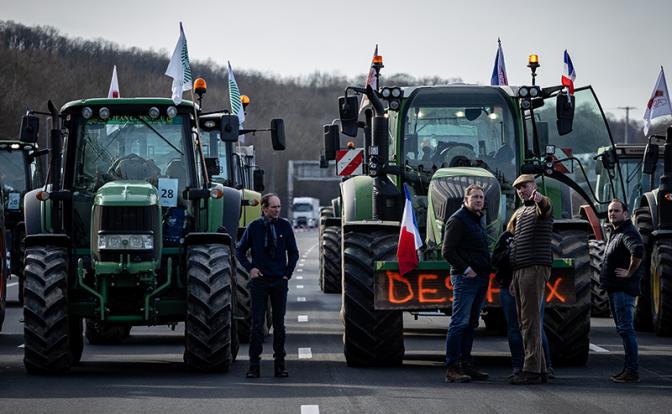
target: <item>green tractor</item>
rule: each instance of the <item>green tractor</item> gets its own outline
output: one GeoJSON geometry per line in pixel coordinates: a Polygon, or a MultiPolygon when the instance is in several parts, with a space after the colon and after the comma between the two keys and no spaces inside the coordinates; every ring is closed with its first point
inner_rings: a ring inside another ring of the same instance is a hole
{"type": "MultiPolygon", "coordinates": [[[[616,143],[613,152],[611,147],[598,148],[596,158],[603,160],[595,165],[596,181],[596,191],[600,199],[605,200],[616,198],[623,200],[628,206],[630,211],[641,220],[640,200],[643,194],[652,190],[660,181],[661,169],[659,168],[652,172],[643,172],[645,144],[628,144],[616,143]],[[614,178],[617,182],[621,177],[624,181],[626,192],[622,194],[620,186],[614,185],[614,178]],[[608,165],[614,159],[614,155],[619,159],[620,170],[608,165]],[[608,176],[613,173],[617,173],[617,177],[608,176]]],[[[599,220],[597,216],[591,215],[591,210],[585,205],[581,212],[593,228],[593,237],[589,242],[592,273],[591,287],[592,295],[592,317],[606,317],[610,315],[610,311],[607,293],[599,285],[600,268],[607,236],[611,229],[604,220],[599,220]]],[[[649,307],[650,302],[640,298],[638,302],[638,326],[644,320],[650,320],[650,316],[644,317],[644,309],[649,307]]],[[[658,163],[663,159],[662,147],[654,160],[658,163]]],[[[597,205],[597,212],[606,213],[606,205],[597,205]]],[[[643,286],[643,292],[648,292],[648,286],[643,286]]]]}
{"type": "MultiPolygon", "coordinates": [[[[204,138],[203,147],[207,157],[218,161],[219,172],[211,177],[213,181],[234,189],[240,193],[241,202],[238,206],[230,205],[225,207],[230,213],[225,212],[225,226],[236,242],[249,224],[261,216],[260,198],[265,186],[263,182],[264,170],[256,165],[255,151],[253,146],[242,146],[234,142],[222,142],[221,137],[222,128],[221,124],[223,112],[201,115],[200,123],[204,138]],[[235,217],[239,217],[238,222],[233,221],[235,217]]],[[[236,262],[236,305],[234,313],[239,341],[247,343],[249,339],[251,323],[251,305],[248,284],[250,278],[249,274],[243,266],[236,262]]],[[[281,119],[273,119],[269,129],[240,129],[239,134],[249,134],[264,131],[270,131],[272,147],[275,152],[285,150],[284,121],[281,119]]],[[[267,318],[266,329],[269,329],[272,322],[269,305],[267,318]]]]}
{"type": "Polygon", "coordinates": [[[672,336],[672,202],[672,128],[669,119],[653,130],[643,158],[643,173],[652,177],[650,186],[652,190],[644,193],[640,198],[638,207],[634,210],[633,219],[646,245],[646,255],[643,263],[645,267],[642,280],[641,293],[637,300],[635,320],[636,328],[640,330],[653,330],[658,336],[672,336]],[[663,169],[660,178],[659,157],[661,149],[656,140],[663,138],[662,129],[667,129],[663,149],[663,169]]]}
{"type": "Polygon", "coordinates": [[[47,150],[39,150],[36,142],[28,142],[13,140],[0,140],[0,181],[3,187],[4,220],[6,229],[7,251],[9,262],[9,274],[18,278],[18,302],[23,305],[23,288],[24,282],[23,273],[24,243],[25,231],[23,205],[23,197],[25,193],[44,184],[44,166],[41,160],[42,155],[46,155],[47,150]]]}
{"type": "MultiPolygon", "coordinates": [[[[595,205],[609,201],[598,199],[586,173],[593,168],[591,155],[599,146],[613,146],[611,135],[602,110],[591,87],[577,88],[574,97],[564,93],[560,85],[544,88],[534,85],[535,63],[531,62],[533,86],[512,87],[457,85],[403,88],[387,87],[378,90],[348,87],[339,101],[341,131],[352,137],[364,126],[369,175],[353,177],[341,183],[340,194],[342,243],[342,318],[344,322],[344,354],[349,366],[399,365],[403,362],[404,350],[402,311],[409,311],[418,316],[433,309],[450,314],[452,296],[448,264],[440,256],[444,222],[462,205],[464,187],[477,183],[485,189],[487,229],[493,245],[519,202],[511,184],[519,173],[537,174],[539,189],[552,199],[554,208],[553,269],[547,284],[545,322],[554,364],[585,364],[588,358],[590,325],[590,273],[588,240],[592,230],[588,221],[580,218],[580,205],[588,204],[596,216],[595,205]],[[418,269],[403,276],[399,275],[396,254],[403,205],[402,188],[404,184],[409,189],[420,232],[426,242],[418,269]],[[365,93],[372,106],[363,109],[364,121],[359,120],[359,96],[365,93]]],[[[484,315],[486,326],[499,330],[503,321],[498,293],[499,289],[492,274],[484,315]]],[[[339,147],[330,127],[325,136],[325,149],[339,147]]]]}
{"type": "MultiPolygon", "coordinates": [[[[210,175],[217,174],[216,163],[205,157],[198,125],[199,108],[190,101],[174,104],[172,100],[160,98],[123,98],[119,99],[86,99],[67,103],[59,111],[50,101],[49,110],[55,123],[50,133],[49,171],[45,187],[28,192],[24,197],[25,231],[24,305],[25,367],[28,373],[54,373],[66,371],[80,360],[83,347],[83,320],[89,321],[91,337],[106,336],[113,327],[126,333],[133,326],[174,325],[184,321],[185,344],[184,361],[189,368],[198,371],[227,371],[239,350],[233,314],[236,301],[234,239],[225,228],[224,211],[240,212],[240,191],[211,182],[210,175]]],[[[229,142],[238,140],[238,118],[231,115],[221,114],[221,140],[229,142]]]]}

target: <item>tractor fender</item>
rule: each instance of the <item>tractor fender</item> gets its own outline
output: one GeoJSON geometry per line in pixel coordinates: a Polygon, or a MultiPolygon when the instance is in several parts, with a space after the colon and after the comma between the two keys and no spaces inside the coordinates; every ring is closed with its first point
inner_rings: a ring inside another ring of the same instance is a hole
{"type": "Polygon", "coordinates": [[[72,243],[70,237],[64,234],[56,234],[42,233],[40,234],[34,234],[26,235],[25,240],[25,244],[26,248],[34,246],[54,246],[59,247],[68,248],[72,247],[72,243]]]}
{"type": "Polygon", "coordinates": [[[24,219],[26,236],[34,234],[39,234],[43,232],[42,221],[42,208],[43,202],[37,199],[36,194],[43,189],[36,189],[28,192],[24,195],[24,219]]]}
{"type": "Polygon", "coordinates": [[[640,199],[640,203],[639,207],[648,207],[651,215],[652,225],[654,229],[658,227],[657,194],[658,189],[654,190],[646,193],[644,193],[640,199]]]}
{"type": "Polygon", "coordinates": [[[373,220],[373,178],[366,176],[356,176],[340,183],[341,197],[342,202],[341,207],[341,215],[344,225],[350,222],[366,220],[373,220]]]}
{"type": "Polygon", "coordinates": [[[554,219],[553,226],[553,230],[554,232],[561,229],[563,230],[572,229],[582,230],[589,234],[593,234],[593,229],[589,221],[581,219],[554,219]]]}
{"type": "Polygon", "coordinates": [[[239,225],[241,210],[241,203],[242,195],[240,190],[228,187],[223,187],[223,212],[222,223],[228,234],[233,238],[233,242],[235,243],[237,239],[237,232],[239,225]]]}
{"type": "Polygon", "coordinates": [[[211,233],[209,232],[191,232],[186,235],[184,239],[184,246],[188,247],[192,245],[219,244],[228,246],[233,249],[235,248],[232,237],[228,234],[224,232],[211,233]]]}
{"type": "Polygon", "coordinates": [[[604,240],[603,232],[600,221],[595,211],[591,206],[587,205],[580,205],[579,211],[580,217],[588,221],[592,229],[593,235],[595,240],[604,240]]]}
{"type": "Polygon", "coordinates": [[[331,204],[333,209],[333,216],[336,217],[341,217],[341,199],[342,198],[338,197],[331,200],[331,204]]]}

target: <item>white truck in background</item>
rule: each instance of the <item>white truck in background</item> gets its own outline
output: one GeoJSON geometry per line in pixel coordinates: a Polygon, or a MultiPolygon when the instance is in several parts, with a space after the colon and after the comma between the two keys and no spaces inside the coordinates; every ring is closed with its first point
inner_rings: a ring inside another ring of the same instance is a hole
{"type": "Polygon", "coordinates": [[[320,209],[319,206],[319,199],[311,197],[294,197],[292,204],[292,223],[294,227],[308,227],[313,228],[318,226],[319,222],[320,209]]]}

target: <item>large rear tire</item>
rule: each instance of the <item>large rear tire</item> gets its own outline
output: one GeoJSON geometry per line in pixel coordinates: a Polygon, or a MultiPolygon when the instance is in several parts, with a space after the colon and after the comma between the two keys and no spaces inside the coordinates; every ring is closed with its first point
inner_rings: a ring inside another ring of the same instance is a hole
{"type": "Polygon", "coordinates": [[[641,294],[637,297],[636,301],[634,325],[638,331],[649,331],[653,330],[653,326],[651,284],[651,273],[650,260],[651,256],[650,235],[653,230],[653,223],[651,213],[648,206],[643,206],[634,210],[633,215],[634,222],[643,240],[645,248],[645,253],[640,266],[642,267],[641,274],[642,274],[640,286],[641,294]]]}
{"type": "Polygon", "coordinates": [[[376,261],[394,260],[396,251],[398,238],[398,230],[374,230],[368,232],[352,230],[345,233],[343,239],[343,267],[344,271],[343,304],[342,314],[344,322],[344,353],[348,366],[397,366],[402,364],[404,353],[403,328],[403,316],[401,311],[374,311],[374,266],[376,261]]]}
{"type": "Polygon", "coordinates": [[[7,284],[7,273],[0,270],[0,331],[2,331],[2,325],[3,327],[6,311],[6,306],[7,284]]]}
{"type": "Polygon", "coordinates": [[[575,304],[568,306],[547,306],[545,310],[545,329],[551,352],[551,359],[554,365],[585,365],[587,361],[589,352],[590,317],[591,307],[591,273],[587,233],[579,229],[559,229],[554,231],[552,241],[553,258],[573,258],[575,262],[575,288],[576,300],[575,304]]]}
{"type": "Polygon", "coordinates": [[[659,239],[654,242],[651,258],[651,310],[653,321],[654,332],[660,336],[672,336],[672,239],[659,239]]]}
{"type": "Polygon", "coordinates": [[[601,266],[604,254],[605,246],[605,241],[601,240],[589,240],[590,265],[591,269],[591,317],[610,317],[610,310],[608,293],[600,287],[600,282],[601,266]]]}
{"type": "Polygon", "coordinates": [[[25,261],[24,322],[24,364],[26,371],[30,374],[42,374],[61,373],[67,371],[74,362],[70,335],[71,331],[68,313],[67,285],[68,265],[67,253],[65,249],[52,246],[27,248],[25,261]]]}
{"type": "Polygon", "coordinates": [[[336,226],[327,226],[324,230],[321,246],[323,261],[323,268],[320,270],[323,276],[321,286],[324,293],[342,293],[341,255],[341,225],[336,226]]]}
{"type": "Polygon", "coordinates": [[[251,318],[251,302],[250,293],[248,285],[250,278],[249,272],[236,260],[236,293],[237,297],[236,304],[236,314],[237,318],[236,323],[237,334],[238,338],[241,343],[248,343],[250,338],[251,318]]]}
{"type": "Polygon", "coordinates": [[[227,372],[233,360],[232,353],[232,293],[233,269],[234,263],[230,249],[226,246],[214,244],[189,246],[187,258],[187,315],[185,323],[185,346],[184,361],[190,369],[205,372],[227,372]]]}

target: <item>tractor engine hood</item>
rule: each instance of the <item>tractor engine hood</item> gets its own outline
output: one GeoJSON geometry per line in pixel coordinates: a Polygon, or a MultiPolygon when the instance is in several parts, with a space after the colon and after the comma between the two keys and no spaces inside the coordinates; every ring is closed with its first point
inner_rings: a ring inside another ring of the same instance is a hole
{"type": "Polygon", "coordinates": [[[119,262],[120,258],[124,261],[130,263],[155,263],[160,261],[162,235],[161,220],[161,209],[158,191],[153,185],[144,181],[134,180],[122,180],[106,183],[97,191],[92,209],[91,222],[91,250],[94,263],[105,262],[119,262]]]}
{"type": "Polygon", "coordinates": [[[498,180],[492,173],[482,168],[470,167],[457,167],[440,169],[432,176],[428,191],[427,240],[428,247],[441,246],[444,224],[452,214],[460,208],[463,204],[465,190],[469,185],[474,184],[481,186],[484,190],[485,196],[485,205],[484,209],[486,225],[492,244],[501,232],[502,222],[505,218],[505,199],[502,195],[498,180]]]}
{"type": "Polygon", "coordinates": [[[107,183],[100,188],[97,192],[94,201],[94,205],[119,206],[147,206],[159,204],[159,198],[157,190],[153,185],[144,181],[132,180],[124,180],[122,181],[115,181],[107,183]]]}

